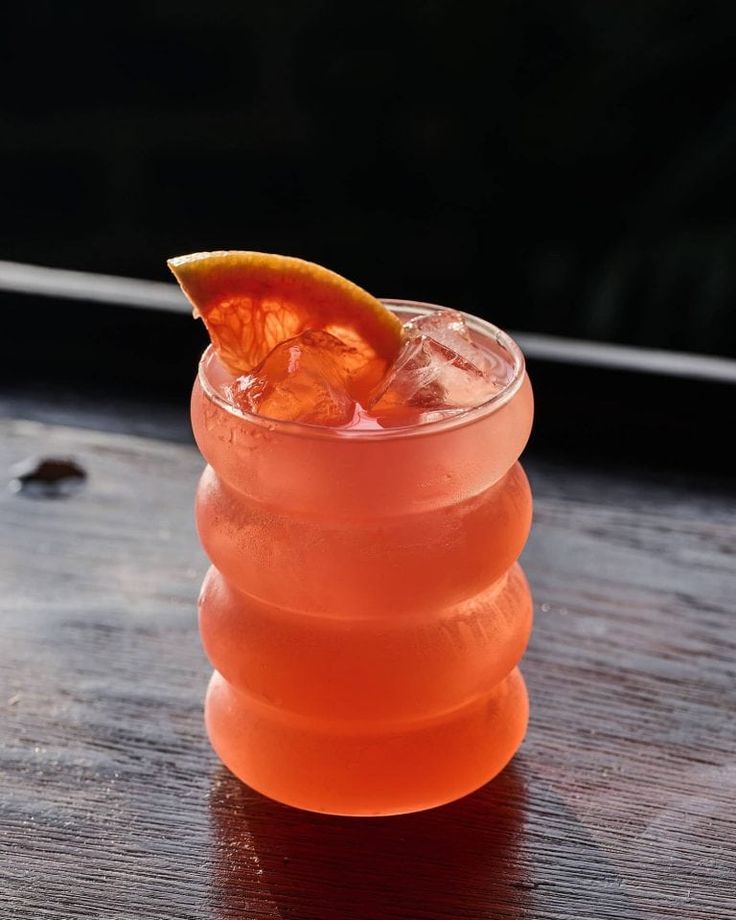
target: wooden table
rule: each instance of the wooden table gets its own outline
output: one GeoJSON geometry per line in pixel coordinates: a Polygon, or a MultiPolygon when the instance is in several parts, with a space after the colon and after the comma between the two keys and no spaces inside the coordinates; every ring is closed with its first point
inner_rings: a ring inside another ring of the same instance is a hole
{"type": "Polygon", "coordinates": [[[727,919],[736,915],[735,502],[721,487],[595,471],[529,457],[527,463],[536,499],[534,530],[523,560],[535,592],[537,625],[523,666],[534,706],[530,731],[520,754],[498,780],[456,804],[414,816],[359,821],[314,815],[279,806],[244,787],[219,765],[204,737],[200,707],[209,670],[198,642],[194,605],[206,565],[192,526],[191,499],[202,461],[191,445],[7,418],[0,423],[0,470],[32,454],[75,457],[89,475],[80,489],[67,498],[40,498],[2,488],[2,615],[0,619],[0,771],[0,916],[4,918],[272,918],[314,920],[625,918],[727,919]]]}
{"type": "Polygon", "coordinates": [[[272,803],[238,783],[216,760],[204,736],[201,705],[209,670],[197,637],[195,603],[206,563],[195,537],[191,507],[201,461],[189,439],[185,400],[203,335],[172,286],[0,264],[0,299],[6,333],[0,343],[0,919],[236,920],[734,920],[736,912],[736,483],[728,420],[733,418],[736,362],[524,337],[538,408],[533,444],[525,459],[535,495],[535,524],[523,561],[535,593],[537,625],[523,666],[534,706],[528,738],[510,767],[484,789],[450,806],[408,817],[354,820],[307,814],[272,803]],[[13,464],[33,455],[74,458],[88,475],[64,498],[9,490],[13,464]],[[26,342],[30,316],[34,322],[33,361],[18,343],[26,342]]]}

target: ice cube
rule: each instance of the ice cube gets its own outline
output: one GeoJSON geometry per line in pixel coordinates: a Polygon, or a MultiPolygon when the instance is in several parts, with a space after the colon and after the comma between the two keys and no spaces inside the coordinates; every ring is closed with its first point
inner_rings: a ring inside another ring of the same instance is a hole
{"type": "Polygon", "coordinates": [[[349,424],[355,415],[356,403],[348,392],[349,371],[351,350],[335,337],[326,332],[310,330],[277,345],[251,374],[240,376],[228,389],[228,399],[240,409],[271,418],[328,426],[341,426],[349,424]]]}
{"type": "Polygon", "coordinates": [[[409,340],[423,334],[453,352],[468,364],[468,370],[476,369],[479,373],[485,375],[488,369],[488,361],[483,351],[475,345],[472,339],[463,314],[456,310],[444,309],[425,315],[421,315],[405,323],[404,328],[409,340]]]}
{"type": "MultiPolygon", "coordinates": [[[[466,362],[468,370],[474,369],[485,378],[492,379],[498,390],[502,389],[512,381],[514,373],[513,363],[502,350],[494,351],[481,349],[474,343],[463,314],[454,310],[444,309],[425,315],[420,316],[403,324],[408,336],[423,334],[452,350],[461,360],[466,362]]],[[[455,364],[462,363],[456,359],[455,364]]]]}
{"type": "Polygon", "coordinates": [[[455,311],[446,310],[412,320],[405,324],[407,340],[396,361],[372,395],[369,406],[373,415],[386,419],[407,417],[407,410],[413,410],[418,423],[434,420],[428,413],[466,408],[481,404],[501,389],[504,384],[494,375],[495,364],[472,340],[462,315],[455,311]]]}
{"type": "Polygon", "coordinates": [[[369,406],[374,416],[407,408],[431,410],[468,407],[484,401],[495,388],[493,380],[487,377],[474,365],[448,347],[425,335],[417,335],[406,343],[396,361],[372,396],[369,406]]]}

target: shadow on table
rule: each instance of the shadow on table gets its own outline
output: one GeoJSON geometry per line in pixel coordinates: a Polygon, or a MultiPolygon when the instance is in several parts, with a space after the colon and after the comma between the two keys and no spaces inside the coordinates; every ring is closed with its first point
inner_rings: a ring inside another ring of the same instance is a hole
{"type": "Polygon", "coordinates": [[[517,758],[498,778],[475,793],[442,808],[402,817],[350,819],[309,813],[279,805],[244,786],[223,767],[214,774],[210,798],[210,820],[213,848],[209,915],[216,920],[232,920],[246,916],[300,920],[390,920],[443,917],[491,917],[497,920],[540,920],[599,915],[636,920],[641,917],[618,872],[563,796],[517,758]]]}
{"type": "Polygon", "coordinates": [[[215,778],[209,805],[215,848],[211,912],[219,920],[245,916],[296,918],[303,920],[373,920],[403,917],[439,916],[456,917],[482,915],[502,920],[524,916],[528,885],[515,854],[525,807],[523,781],[513,765],[491,784],[452,805],[418,814],[385,818],[351,819],[313,814],[283,807],[246,788],[223,768],[215,778]]]}

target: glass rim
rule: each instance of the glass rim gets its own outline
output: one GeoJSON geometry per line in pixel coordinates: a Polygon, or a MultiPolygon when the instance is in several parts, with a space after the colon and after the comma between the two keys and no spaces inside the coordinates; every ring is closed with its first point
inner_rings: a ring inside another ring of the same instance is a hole
{"type": "MultiPolygon", "coordinates": [[[[342,440],[382,440],[396,438],[427,436],[451,429],[463,427],[500,409],[514,397],[520,388],[525,375],[525,360],[521,349],[510,335],[490,322],[458,309],[463,315],[470,330],[494,342],[509,354],[512,361],[512,378],[501,390],[474,406],[453,411],[452,415],[422,423],[383,429],[368,429],[322,426],[304,422],[275,419],[245,411],[227,401],[211,384],[206,374],[205,363],[215,352],[210,343],[201,356],[198,367],[198,381],[206,397],[213,403],[236,419],[268,429],[302,437],[318,437],[342,440]]],[[[435,304],[394,298],[378,298],[382,303],[397,314],[429,315],[450,308],[435,304]]]]}

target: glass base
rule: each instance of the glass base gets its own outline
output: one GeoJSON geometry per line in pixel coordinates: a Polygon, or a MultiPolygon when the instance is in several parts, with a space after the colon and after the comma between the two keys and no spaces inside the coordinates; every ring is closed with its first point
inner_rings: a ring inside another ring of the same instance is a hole
{"type": "Polygon", "coordinates": [[[517,667],[488,694],[458,709],[417,722],[397,724],[313,720],[264,704],[233,689],[217,671],[213,674],[206,697],[205,719],[212,746],[225,765],[249,787],[284,804],[311,811],[344,816],[381,816],[415,812],[445,804],[474,791],[498,774],[513,756],[524,738],[528,719],[528,699],[523,677],[517,667]]]}

